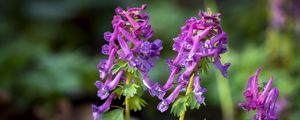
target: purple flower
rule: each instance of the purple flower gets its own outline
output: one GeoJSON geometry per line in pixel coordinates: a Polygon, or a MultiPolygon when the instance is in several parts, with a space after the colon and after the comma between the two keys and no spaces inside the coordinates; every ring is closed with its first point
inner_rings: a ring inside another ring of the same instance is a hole
{"type": "MultiPolygon", "coordinates": [[[[97,96],[101,98],[102,100],[108,98],[109,103],[110,105],[112,97],[108,97],[111,91],[113,91],[118,85],[122,85],[124,84],[119,84],[121,79],[124,80],[123,75],[125,72],[130,73],[135,77],[139,76],[139,72],[143,76],[143,82],[147,88],[151,89],[153,86],[148,76],[149,71],[153,68],[154,64],[154,60],[159,58],[160,52],[163,48],[162,45],[162,41],[158,39],[151,41],[150,40],[154,33],[151,26],[149,23],[150,16],[142,11],[148,6],[142,5],[141,7],[131,8],[124,10],[119,7],[115,9],[116,14],[113,18],[112,22],[113,32],[108,32],[110,31],[104,33],[104,39],[109,43],[102,46],[101,51],[103,55],[108,55],[108,59],[102,59],[97,66],[100,74],[100,78],[104,81],[97,81],[95,84],[98,89],[97,96]],[[113,75],[116,77],[112,80],[113,75]],[[124,66],[123,68],[119,68],[120,66],[124,66]],[[132,73],[133,72],[138,72],[138,73],[132,73]]],[[[105,111],[104,107],[99,107],[93,106],[94,118],[98,118],[99,114],[105,111]]],[[[108,104],[105,108],[109,108],[108,104]]]]}
{"type": "MultiPolygon", "coordinates": [[[[179,53],[177,55],[173,60],[167,60],[168,67],[171,73],[166,83],[162,87],[158,84],[153,85],[152,90],[151,89],[152,95],[156,96],[161,99],[162,99],[166,92],[171,89],[175,78],[180,85],[181,83],[188,84],[190,81],[191,75],[194,74],[195,76],[195,80],[194,89],[195,97],[198,103],[201,104],[204,102],[204,98],[203,94],[206,92],[206,88],[201,88],[200,83],[200,78],[197,73],[203,68],[202,64],[203,60],[208,59],[212,61],[205,61],[207,65],[210,62],[212,62],[220,71],[224,77],[227,77],[227,70],[231,64],[229,63],[222,64],[220,55],[227,51],[227,47],[228,39],[226,33],[221,29],[220,22],[221,14],[213,14],[209,12],[200,12],[199,15],[200,19],[193,17],[187,20],[185,25],[181,28],[181,33],[174,39],[173,50],[179,53]]],[[[160,105],[164,105],[163,101],[160,105]]]]}
{"type": "Polygon", "coordinates": [[[101,59],[98,65],[97,66],[98,70],[100,74],[100,78],[102,78],[103,79],[106,75],[105,65],[107,60],[105,59],[101,59]]]}
{"type": "MultiPolygon", "coordinates": [[[[114,80],[110,81],[111,80],[106,80],[105,83],[99,82],[101,81],[96,81],[96,83],[95,84],[98,89],[97,96],[101,98],[102,100],[107,98],[109,94],[110,91],[114,89],[115,89],[119,82],[123,73],[123,70],[122,70],[115,76],[114,80]]],[[[111,79],[110,76],[109,78],[111,79]]]]}
{"type": "Polygon", "coordinates": [[[159,83],[156,83],[149,88],[149,92],[151,96],[156,96],[160,99],[164,99],[163,98],[166,93],[166,91],[161,87],[159,83]]]}
{"type": "Polygon", "coordinates": [[[150,17],[142,11],[147,7],[144,3],[140,8],[128,8],[126,11],[119,7],[115,9],[116,14],[113,19],[112,23],[114,30],[113,32],[104,32],[104,39],[110,43],[102,46],[102,53],[110,57],[104,62],[99,63],[98,67],[100,74],[100,78],[105,79],[106,74],[110,73],[113,66],[118,61],[118,56],[124,61],[128,62],[129,66],[132,68],[137,68],[143,75],[147,76],[148,72],[153,68],[154,64],[153,60],[158,59],[160,55],[160,51],[162,50],[162,41],[158,39],[154,40],[153,42],[149,41],[153,34],[154,33],[148,21],[150,17]]]}
{"type": "Polygon", "coordinates": [[[176,99],[180,92],[180,91],[185,84],[184,83],[180,83],[182,84],[179,84],[171,94],[165,99],[164,99],[158,104],[157,109],[162,112],[166,111],[169,107],[169,103],[170,104],[176,99]]]}
{"type": "Polygon", "coordinates": [[[248,111],[253,110],[257,110],[257,112],[253,118],[253,120],[277,120],[278,118],[278,114],[276,106],[277,103],[276,102],[279,95],[279,90],[276,88],[272,88],[271,90],[271,87],[273,79],[272,76],[270,79],[262,92],[259,92],[258,87],[258,76],[261,71],[261,67],[260,69],[259,67],[254,76],[252,76],[249,78],[247,86],[245,91],[244,94],[246,101],[245,103],[240,103],[239,106],[247,110],[248,111]]]}
{"type": "Polygon", "coordinates": [[[108,110],[109,110],[110,106],[111,103],[113,98],[114,98],[115,94],[111,94],[105,102],[100,106],[92,105],[93,119],[93,120],[97,120],[102,113],[108,110]]]}
{"type": "Polygon", "coordinates": [[[204,97],[203,95],[206,91],[206,89],[201,87],[200,84],[200,80],[201,80],[199,76],[200,75],[195,74],[194,79],[194,90],[193,91],[195,95],[195,98],[198,103],[198,104],[202,104],[203,103],[205,98],[204,97]]]}
{"type": "Polygon", "coordinates": [[[104,39],[109,42],[112,37],[112,33],[108,32],[105,32],[104,35],[104,39]]]}
{"type": "Polygon", "coordinates": [[[102,46],[101,50],[102,54],[107,55],[109,55],[110,47],[108,44],[106,44],[102,46]]]}

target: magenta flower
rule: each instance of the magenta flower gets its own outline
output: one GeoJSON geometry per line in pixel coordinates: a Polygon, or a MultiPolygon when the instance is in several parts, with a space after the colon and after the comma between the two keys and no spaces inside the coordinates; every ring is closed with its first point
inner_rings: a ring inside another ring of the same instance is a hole
{"type": "Polygon", "coordinates": [[[184,83],[180,83],[182,84],[179,84],[171,94],[165,99],[161,102],[159,104],[157,107],[158,110],[162,112],[166,111],[169,107],[169,103],[170,104],[176,99],[180,92],[180,91],[185,84],[184,83]]]}
{"type": "Polygon", "coordinates": [[[116,76],[112,82],[111,80],[111,76],[109,76],[107,80],[106,79],[105,83],[103,83],[100,81],[96,81],[96,83],[95,84],[98,89],[97,96],[101,98],[102,100],[107,98],[109,94],[110,91],[116,88],[119,83],[119,82],[124,71],[122,69],[116,76]]]}
{"type": "MultiPolygon", "coordinates": [[[[142,11],[146,8],[146,5],[143,5],[139,8],[128,8],[126,11],[121,8],[116,8],[115,10],[116,14],[113,18],[112,22],[113,32],[108,32],[110,31],[104,33],[104,39],[109,43],[102,46],[101,49],[102,54],[108,55],[108,59],[101,59],[98,65],[97,64],[100,78],[104,81],[97,81],[95,84],[98,89],[97,96],[102,100],[107,99],[105,103],[101,106],[96,108],[93,104],[94,118],[95,119],[102,113],[109,109],[110,104],[114,95],[119,95],[114,93],[114,91],[117,87],[125,84],[123,80],[130,73],[133,79],[131,83],[134,83],[137,77],[142,76],[143,82],[147,88],[151,88],[152,84],[148,77],[149,71],[153,68],[154,64],[154,60],[159,58],[160,52],[163,48],[162,45],[162,41],[158,39],[151,41],[150,40],[154,33],[149,22],[150,17],[142,11]]],[[[139,88],[143,88],[140,85],[139,88]]]]}
{"type": "MultiPolygon", "coordinates": [[[[163,49],[161,40],[157,39],[152,42],[149,41],[153,34],[154,33],[148,21],[150,17],[145,13],[141,13],[146,7],[145,3],[141,8],[130,8],[126,11],[121,8],[118,8],[115,10],[117,15],[114,16],[112,23],[114,30],[113,32],[104,32],[104,39],[110,43],[102,46],[102,53],[110,57],[106,60],[101,60],[98,67],[100,74],[100,78],[104,79],[106,75],[110,73],[114,63],[116,63],[117,55],[124,61],[128,62],[129,66],[133,68],[137,68],[142,74],[148,74],[151,68],[153,68],[154,64],[153,60],[159,58],[160,52],[163,49]],[[115,43],[118,42],[118,44],[115,43]]],[[[150,85],[152,83],[146,83],[150,85]]],[[[151,81],[146,81],[149,82],[151,81]]]]}
{"type": "Polygon", "coordinates": [[[206,92],[206,88],[202,88],[200,85],[200,77],[197,75],[195,75],[194,78],[194,90],[193,91],[195,95],[195,98],[198,103],[198,104],[202,104],[203,103],[205,98],[204,98],[203,94],[206,92]]]}
{"type": "Polygon", "coordinates": [[[247,110],[248,111],[252,110],[256,110],[258,111],[254,117],[253,116],[253,120],[276,120],[278,119],[278,115],[276,105],[277,104],[276,102],[279,94],[279,90],[276,88],[272,88],[271,90],[271,87],[273,79],[272,76],[270,79],[262,92],[259,92],[258,87],[258,76],[261,71],[261,68],[258,68],[258,69],[255,74],[255,75],[250,77],[245,91],[244,94],[246,101],[245,103],[240,103],[239,106],[247,110]]]}
{"type": "Polygon", "coordinates": [[[181,32],[178,37],[174,38],[173,50],[179,53],[177,55],[174,60],[167,60],[168,67],[171,73],[166,83],[162,87],[158,84],[154,84],[150,90],[151,95],[156,96],[163,101],[157,106],[162,113],[172,101],[167,101],[163,98],[167,91],[171,89],[175,78],[179,85],[183,84],[187,85],[190,81],[191,76],[194,75],[193,92],[194,92],[196,101],[201,105],[204,101],[204,97],[203,95],[206,91],[206,89],[200,86],[200,78],[199,73],[203,68],[202,63],[207,64],[210,62],[214,64],[220,71],[224,77],[227,77],[227,70],[231,63],[222,64],[220,60],[220,55],[227,51],[226,45],[227,47],[228,39],[226,33],[222,29],[219,23],[221,16],[220,14],[213,14],[209,12],[200,12],[199,15],[200,19],[193,17],[187,20],[185,26],[181,27],[181,32]],[[210,61],[204,61],[206,60],[212,60],[210,61]]]}
{"type": "Polygon", "coordinates": [[[105,102],[100,106],[92,105],[93,119],[96,120],[97,120],[102,113],[107,111],[108,109],[109,111],[110,105],[111,103],[115,95],[116,94],[111,94],[105,102]]]}

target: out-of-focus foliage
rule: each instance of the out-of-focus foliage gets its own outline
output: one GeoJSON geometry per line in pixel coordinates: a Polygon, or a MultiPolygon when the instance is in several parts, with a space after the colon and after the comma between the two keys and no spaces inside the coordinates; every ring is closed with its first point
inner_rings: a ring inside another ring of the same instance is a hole
{"type": "MultiPolygon", "coordinates": [[[[151,17],[150,22],[155,32],[153,37],[162,39],[164,47],[161,58],[149,75],[153,81],[165,82],[169,73],[165,59],[174,57],[175,52],[171,50],[174,37],[180,32],[180,26],[184,25],[186,20],[192,16],[196,16],[199,10],[206,10],[205,2],[197,0],[171,0],[151,1],[129,0],[66,0],[55,1],[45,0],[41,1],[37,0],[22,1],[18,0],[0,1],[0,105],[0,119],[92,119],[90,104],[101,101],[96,95],[96,88],[93,83],[99,79],[96,66],[101,57],[100,46],[105,43],[103,36],[104,31],[111,31],[111,20],[116,6],[139,6],[143,3],[148,3],[147,11],[151,17]]],[[[216,0],[216,4],[223,17],[221,23],[229,38],[229,51],[222,57],[224,61],[230,61],[232,65],[229,69],[229,76],[227,80],[235,119],[252,119],[243,110],[238,107],[238,103],[244,101],[243,94],[248,79],[260,65],[264,69],[259,79],[262,84],[268,80],[270,76],[274,77],[274,86],[279,88],[280,92],[279,101],[285,105],[279,119],[286,119],[297,120],[300,116],[300,97],[298,92],[300,88],[300,72],[299,40],[300,16],[298,4],[299,0],[289,1],[285,0],[283,6],[286,19],[284,26],[278,29],[271,26],[272,19],[270,5],[272,0],[263,1],[259,0],[216,0]]],[[[206,106],[202,106],[197,110],[188,110],[186,119],[196,120],[201,119],[222,119],[221,102],[224,102],[220,94],[216,75],[221,73],[210,68],[207,74],[202,75],[202,86],[207,88],[206,99],[206,106]]],[[[147,93],[143,96],[148,104],[142,111],[132,113],[132,116],[138,119],[149,120],[155,119],[159,120],[176,119],[169,112],[161,113],[155,109],[159,101],[147,93]]],[[[122,101],[115,100],[112,105],[122,105],[122,101]]],[[[123,110],[113,108],[116,113],[120,114],[123,110]]],[[[141,106],[146,105],[142,102],[141,106]]]]}

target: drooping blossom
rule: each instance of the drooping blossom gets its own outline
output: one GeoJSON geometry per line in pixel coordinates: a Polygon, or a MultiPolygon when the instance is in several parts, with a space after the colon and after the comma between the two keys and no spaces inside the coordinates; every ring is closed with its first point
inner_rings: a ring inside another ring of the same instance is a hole
{"type": "Polygon", "coordinates": [[[92,105],[93,119],[96,120],[99,118],[102,113],[107,111],[108,109],[109,111],[110,106],[112,101],[115,96],[115,94],[111,94],[105,102],[100,106],[92,105]]]}
{"type": "Polygon", "coordinates": [[[109,56],[108,59],[100,60],[98,67],[100,74],[100,78],[105,79],[106,75],[110,74],[113,66],[117,61],[122,60],[128,62],[129,66],[133,68],[137,68],[141,73],[147,75],[149,71],[153,68],[154,64],[153,60],[158,59],[160,55],[160,51],[163,49],[161,40],[157,39],[152,42],[151,43],[150,39],[154,33],[149,22],[149,17],[147,13],[143,13],[143,10],[148,6],[144,4],[139,8],[128,8],[128,10],[124,10],[119,7],[115,9],[116,14],[113,18],[112,23],[114,31],[112,32],[104,32],[104,39],[108,41],[109,43],[102,46],[102,53],[109,56]]]}
{"type": "Polygon", "coordinates": [[[181,28],[181,33],[174,39],[173,50],[177,52],[177,56],[173,59],[168,59],[167,62],[170,71],[170,75],[166,83],[162,87],[158,84],[154,84],[150,91],[151,95],[156,96],[163,101],[159,104],[158,109],[163,112],[168,107],[162,107],[170,104],[171,103],[164,98],[166,92],[172,88],[175,78],[179,85],[183,84],[187,85],[190,81],[192,75],[194,75],[194,87],[193,91],[195,95],[195,98],[200,105],[204,102],[204,97],[203,95],[206,91],[206,89],[200,86],[200,79],[199,72],[203,70],[202,61],[206,64],[210,62],[214,64],[224,77],[227,77],[227,70],[231,63],[222,64],[220,55],[227,51],[227,47],[228,39],[226,33],[222,29],[220,25],[221,14],[213,14],[210,12],[199,12],[200,19],[193,17],[187,20],[185,25],[181,28]],[[208,59],[210,61],[204,61],[208,59]]]}
{"type": "Polygon", "coordinates": [[[240,103],[239,106],[247,110],[248,111],[253,110],[257,110],[257,112],[253,118],[253,120],[276,120],[278,119],[277,104],[277,99],[279,95],[279,92],[278,88],[271,88],[273,80],[272,76],[264,88],[261,92],[259,91],[258,76],[260,74],[261,70],[261,68],[258,68],[258,69],[254,75],[249,78],[247,86],[245,91],[244,94],[246,100],[245,103],[240,103]]]}
{"type": "MultiPolygon", "coordinates": [[[[101,80],[96,82],[95,84],[98,89],[97,96],[101,98],[102,100],[107,99],[107,101],[111,101],[112,97],[107,97],[112,95],[113,90],[117,88],[120,84],[124,78],[128,74],[136,75],[137,74],[141,74],[144,83],[146,87],[150,88],[152,84],[148,76],[149,71],[153,68],[154,64],[154,60],[159,58],[161,49],[163,49],[161,40],[157,39],[153,41],[150,40],[154,33],[150,24],[149,23],[150,18],[147,13],[142,12],[148,6],[144,4],[140,7],[132,8],[128,8],[126,11],[119,7],[115,9],[116,16],[115,14],[112,21],[113,32],[108,31],[104,33],[104,39],[109,43],[102,45],[101,50],[102,54],[109,56],[105,59],[101,59],[98,65],[97,65],[101,80]],[[121,68],[115,70],[116,66],[124,66],[121,68]]],[[[97,113],[102,113],[104,110],[95,109],[95,106],[93,106],[93,110],[102,111],[97,113]]]]}

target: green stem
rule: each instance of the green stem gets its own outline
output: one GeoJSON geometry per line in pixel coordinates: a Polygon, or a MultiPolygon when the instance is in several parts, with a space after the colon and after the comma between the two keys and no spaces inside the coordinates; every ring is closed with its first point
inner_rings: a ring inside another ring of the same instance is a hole
{"type": "MultiPolygon", "coordinates": [[[[129,97],[126,96],[125,99],[125,118],[126,120],[130,120],[130,114],[129,101],[129,97]]],[[[126,79],[126,84],[129,84],[131,79],[131,75],[129,74],[127,74],[126,79]]]]}
{"type": "MultiPolygon", "coordinates": [[[[189,82],[185,95],[189,94],[188,93],[192,91],[193,87],[194,79],[194,73],[193,73],[189,81],[189,82]]],[[[179,120],[184,120],[185,114],[185,110],[180,116],[179,120]]]]}

